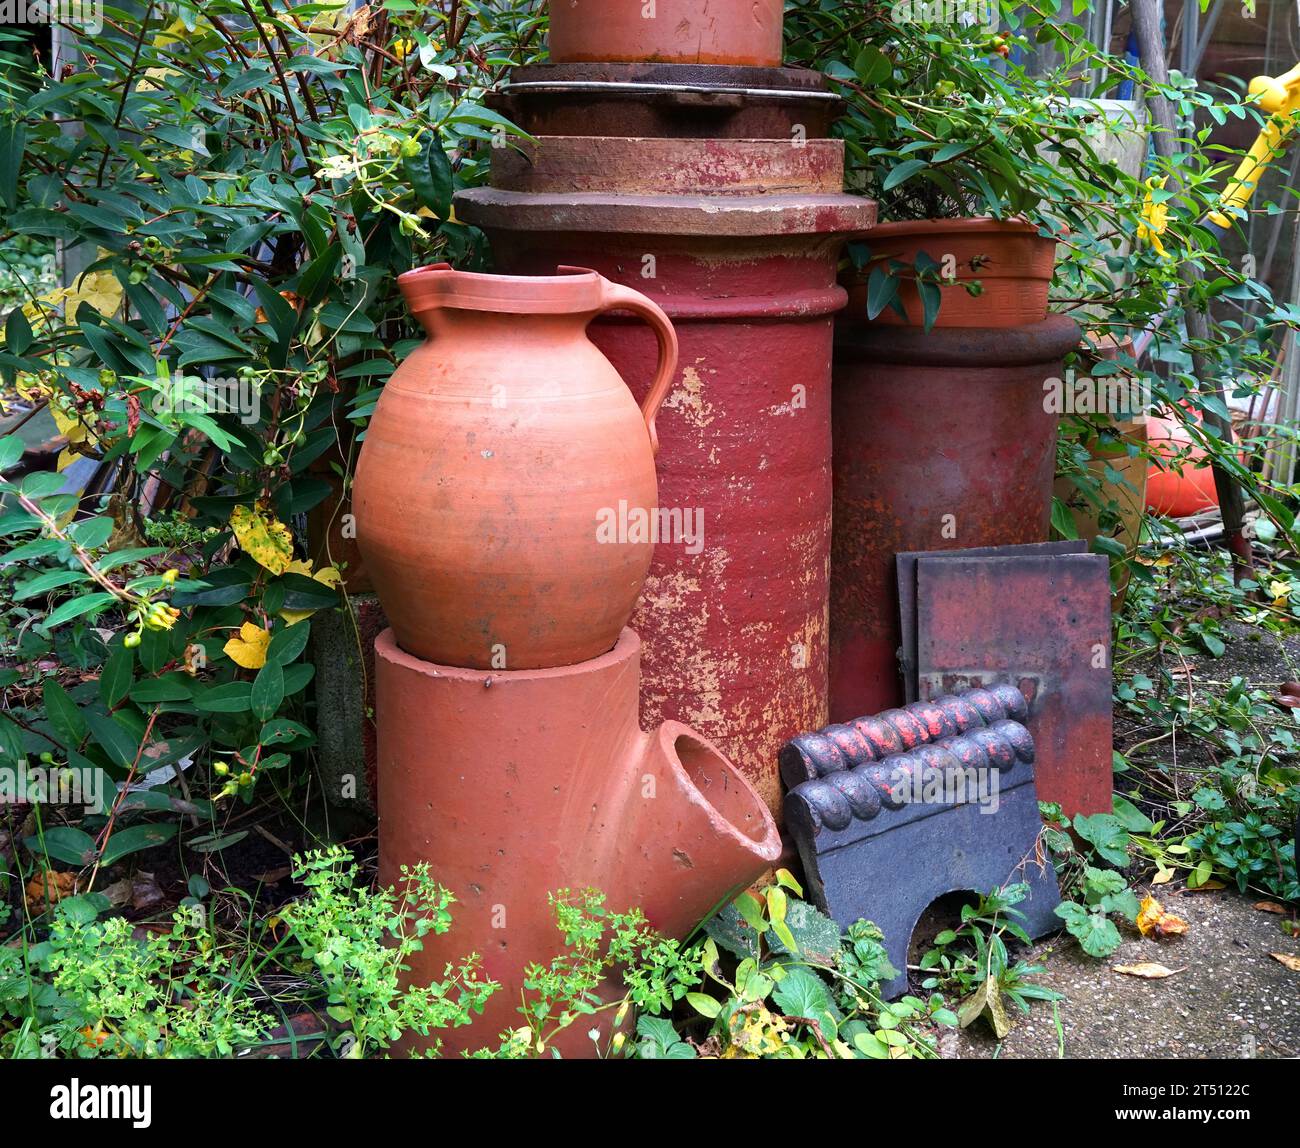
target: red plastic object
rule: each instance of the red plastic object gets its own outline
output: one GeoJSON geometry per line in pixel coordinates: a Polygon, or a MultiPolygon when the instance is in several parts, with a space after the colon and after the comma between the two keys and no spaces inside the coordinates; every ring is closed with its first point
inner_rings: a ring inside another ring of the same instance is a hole
{"type": "Polygon", "coordinates": [[[1188,517],[1217,506],[1218,500],[1212,471],[1208,464],[1197,465],[1197,461],[1206,459],[1206,451],[1192,444],[1191,437],[1177,419],[1150,416],[1148,420],[1148,442],[1154,455],[1166,460],[1182,455],[1181,471],[1153,461],[1148,469],[1146,496],[1146,506],[1152,513],[1177,518],[1188,517]]]}

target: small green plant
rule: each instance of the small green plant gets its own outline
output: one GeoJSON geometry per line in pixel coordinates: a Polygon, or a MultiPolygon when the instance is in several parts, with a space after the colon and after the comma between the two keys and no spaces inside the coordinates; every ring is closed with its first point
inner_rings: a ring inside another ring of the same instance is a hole
{"type": "Polygon", "coordinates": [[[294,875],[310,892],[280,913],[300,951],[302,964],[309,962],[324,987],[329,1018],[348,1027],[336,1047],[347,1058],[361,1058],[388,1047],[410,1031],[427,1037],[435,1030],[469,1024],[498,985],[478,978],[478,957],[470,956],[458,966],[447,966],[443,979],[424,986],[402,986],[401,978],[411,954],[421,949],[424,936],[446,934],[451,927],[454,896],[430,877],[427,864],[403,868],[399,887],[374,891],[358,881],[359,866],[338,846],[296,858],[294,875]]]}
{"type": "Polygon", "coordinates": [[[1121,945],[1121,935],[1110,917],[1117,913],[1135,925],[1140,908],[1140,902],[1122,875],[1116,871],[1088,866],[1084,872],[1082,883],[1082,901],[1063,901],[1054,912],[1065,921],[1068,932],[1078,940],[1084,952],[1096,958],[1107,958],[1121,945]]]}
{"type": "Polygon", "coordinates": [[[532,964],[525,971],[521,1026],[502,1036],[502,1045],[496,1050],[481,1050],[476,1056],[510,1059],[561,1055],[555,1041],[573,1026],[588,1024],[603,1014],[612,1014],[611,1036],[603,1037],[599,1026],[587,1030],[601,1056],[621,1055],[627,1039],[621,1027],[632,1008],[647,1017],[671,1009],[699,980],[693,956],[677,942],[663,937],[650,927],[639,908],[617,913],[607,908],[605,895],[594,889],[578,891],[562,889],[549,898],[565,948],[549,965],[532,964]],[[611,993],[609,982],[622,980],[623,994],[611,993]]]}
{"type": "MultiPolygon", "coordinates": [[[[467,1024],[498,986],[478,977],[476,957],[446,970],[444,979],[425,986],[403,984],[409,956],[421,948],[423,936],[448,932],[453,897],[431,879],[425,866],[406,871],[396,888],[373,890],[360,879],[360,866],[339,846],[295,858],[294,871],[307,893],[267,919],[225,933],[214,924],[205,881],[191,879],[191,894],[174,913],[169,927],[139,926],[111,913],[110,899],[99,892],[68,897],[56,903],[46,936],[36,939],[41,920],[29,920],[12,943],[0,946],[0,1053],[7,1057],[226,1058],[286,1040],[273,1032],[293,1012],[326,1012],[336,1029],[328,1051],[350,1059],[379,1054],[410,1032],[425,1037],[445,1027],[467,1024]]],[[[305,1055],[319,1055],[325,1044],[314,1040],[301,1042],[305,1055]]]]}
{"type": "Polygon", "coordinates": [[[684,1048],[661,1025],[640,1025],[640,1056],[684,1057],[691,1048],[698,1055],[724,1058],[835,1059],[934,1058],[934,1027],[956,1024],[957,1019],[936,993],[926,1001],[910,995],[892,1003],[882,1000],[878,983],[896,975],[886,956],[879,930],[867,922],[857,922],[842,934],[838,925],[801,900],[802,888],[786,870],[778,870],[776,884],[767,888],[762,898],[747,892],[707,924],[708,940],[696,951],[709,991],[692,992],[686,1000],[698,1017],[679,1026],[689,1034],[703,1022],[703,1032],[684,1048]]]}
{"type": "Polygon", "coordinates": [[[999,1039],[1009,1031],[1001,1001],[1006,998],[1027,1015],[1033,1000],[1052,1001],[1061,999],[1059,994],[1029,979],[1045,971],[1041,965],[1011,959],[1006,938],[1026,944],[1031,940],[1019,922],[1025,915],[1015,907],[1029,894],[1028,885],[1018,882],[979,896],[975,902],[962,905],[960,927],[941,931],[921,960],[920,969],[928,974],[922,984],[925,989],[954,992],[966,998],[960,1011],[960,1022],[964,1028],[981,1015],[988,1015],[999,1039]]]}

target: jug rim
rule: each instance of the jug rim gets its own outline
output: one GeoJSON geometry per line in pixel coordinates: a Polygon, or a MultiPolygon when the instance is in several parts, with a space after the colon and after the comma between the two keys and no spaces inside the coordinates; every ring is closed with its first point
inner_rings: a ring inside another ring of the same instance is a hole
{"type": "Polygon", "coordinates": [[[398,283],[409,308],[415,314],[436,309],[453,309],[520,314],[555,314],[594,312],[601,309],[606,281],[598,272],[587,268],[558,266],[554,275],[507,275],[459,271],[444,262],[414,269],[398,276],[398,283]]]}

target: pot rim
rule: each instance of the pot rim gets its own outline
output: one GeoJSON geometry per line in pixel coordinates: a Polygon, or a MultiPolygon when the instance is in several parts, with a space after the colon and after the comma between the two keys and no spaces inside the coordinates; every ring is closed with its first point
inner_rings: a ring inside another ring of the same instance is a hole
{"type": "Polygon", "coordinates": [[[892,236],[949,232],[968,233],[1021,235],[1038,238],[1046,242],[1057,242],[1053,237],[1041,235],[1038,225],[1022,219],[1001,220],[988,216],[950,218],[881,221],[864,237],[868,243],[878,237],[888,238],[892,236]]]}
{"type": "Polygon", "coordinates": [[[449,309],[520,314],[558,314],[595,312],[601,309],[606,280],[593,269],[557,265],[556,274],[544,276],[507,275],[459,271],[443,262],[417,268],[399,275],[398,284],[410,309],[414,314],[440,309],[449,309]]]}

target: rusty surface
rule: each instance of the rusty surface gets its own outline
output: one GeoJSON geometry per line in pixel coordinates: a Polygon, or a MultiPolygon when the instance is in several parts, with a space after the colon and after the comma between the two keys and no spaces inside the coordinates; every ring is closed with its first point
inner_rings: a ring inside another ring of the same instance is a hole
{"type": "MultiPolygon", "coordinates": [[[[561,263],[591,267],[650,296],[674,321],[681,348],[679,375],[659,415],[659,506],[703,517],[702,543],[660,542],[632,624],[645,644],[641,716],[648,725],[669,718],[685,722],[716,742],[775,810],[781,805],[775,754],[784,740],[827,721],[827,592],[830,551],[830,370],[833,314],[844,305],[845,293],[835,282],[837,255],[844,238],[874,223],[874,203],[847,195],[726,194],[726,185],[702,177],[693,194],[534,193],[484,189],[457,196],[457,215],[488,230],[499,269],[534,274],[561,263]]],[[[589,334],[640,397],[646,386],[653,344],[636,325],[614,317],[594,322],[589,334]]],[[[707,152],[726,168],[762,174],[762,151],[743,140],[729,158],[724,147],[707,152]]],[[[790,146],[782,140],[766,151],[778,166],[790,146]]],[[[609,152],[637,166],[628,148],[609,152]]],[[[602,153],[591,149],[593,170],[602,153]]]]}
{"type": "Polygon", "coordinates": [[[532,135],[573,135],[718,139],[790,139],[798,129],[806,139],[825,138],[843,103],[819,73],[806,69],[658,63],[588,63],[584,64],[539,64],[516,68],[490,104],[532,135]]]}
{"type": "Polygon", "coordinates": [[[1014,684],[1029,700],[1031,723],[1038,746],[1038,787],[1041,800],[1059,802],[1067,814],[1110,812],[1112,785],[1112,694],[1109,561],[1104,555],[1083,554],[970,557],[960,554],[922,555],[917,564],[917,682],[922,698],[931,698],[968,686],[1000,682],[1014,684]]]}
{"type": "MultiPolygon", "coordinates": [[[[918,700],[919,694],[917,687],[916,580],[917,560],[923,556],[922,552],[899,553],[895,559],[901,640],[899,656],[905,698],[909,703],[918,700]]],[[[964,548],[958,552],[966,557],[991,557],[1018,554],[1048,554],[1087,553],[1088,543],[1081,540],[1061,540],[1017,546],[964,548]]]]}
{"type": "Polygon", "coordinates": [[[837,332],[834,402],[834,532],[831,593],[831,718],[837,721],[899,705],[904,697],[896,654],[901,646],[894,560],[902,552],[1039,542],[1048,535],[1054,470],[1057,416],[1044,409],[1044,381],[1062,373],[1061,358],[1077,340],[1077,327],[1069,319],[1055,317],[1028,327],[991,331],[961,328],[923,332],[901,328],[871,329],[846,321],[837,332]]]}
{"type": "Polygon", "coordinates": [[[627,193],[633,195],[683,195],[768,196],[779,195],[840,196],[844,157],[842,140],[811,140],[798,149],[783,141],[762,140],[662,139],[572,136],[546,136],[510,149],[495,149],[492,159],[492,186],[499,190],[545,194],[627,193]]]}

